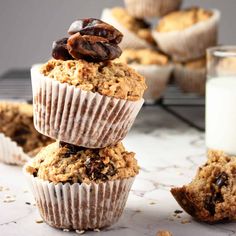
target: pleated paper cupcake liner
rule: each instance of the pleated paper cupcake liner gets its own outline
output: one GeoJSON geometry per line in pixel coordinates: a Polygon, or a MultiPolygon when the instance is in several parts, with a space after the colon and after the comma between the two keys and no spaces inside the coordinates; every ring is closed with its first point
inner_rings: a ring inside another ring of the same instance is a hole
{"type": "Polygon", "coordinates": [[[172,57],[174,61],[183,62],[199,58],[205,55],[207,48],[217,45],[218,26],[220,18],[220,12],[217,10],[213,10],[213,15],[210,19],[196,24],[191,27],[181,31],[169,32],[161,32],[153,31],[153,36],[157,43],[159,48],[164,52],[172,57]]]}
{"type": "Polygon", "coordinates": [[[172,65],[161,66],[155,65],[133,65],[131,64],[130,66],[135,69],[135,70],[146,78],[147,89],[145,91],[144,95],[145,103],[150,104],[152,104],[162,96],[165,91],[173,69],[172,65]]]}
{"type": "Polygon", "coordinates": [[[151,48],[152,46],[147,42],[136,35],[136,34],[129,30],[124,27],[112,14],[112,10],[110,9],[104,9],[101,16],[101,19],[105,22],[110,24],[116,28],[120,31],[121,31],[124,36],[120,44],[119,45],[122,49],[129,48],[151,48]]]}
{"type": "Polygon", "coordinates": [[[35,128],[41,133],[52,138],[79,146],[90,148],[102,148],[111,145],[113,145],[124,138],[130,129],[144,101],[143,99],[136,101],[130,101],[122,99],[118,99],[102,95],[88,91],[84,91],[68,84],[59,82],[50,78],[43,76],[39,71],[39,66],[35,65],[31,70],[33,93],[34,115],[34,120],[35,128]]]}
{"type": "Polygon", "coordinates": [[[138,18],[155,17],[160,17],[165,15],[173,11],[178,10],[181,5],[182,1],[183,0],[125,0],[125,4],[127,9],[131,15],[138,18]]]}
{"type": "Polygon", "coordinates": [[[22,147],[18,146],[16,142],[7,137],[2,133],[0,133],[0,161],[6,164],[17,165],[21,166],[23,165],[30,159],[28,155],[24,153],[22,147]]]}
{"type": "Polygon", "coordinates": [[[206,75],[206,70],[205,68],[199,69],[193,69],[185,67],[181,65],[177,65],[174,70],[174,78],[177,85],[183,92],[190,93],[195,93],[202,96],[205,95],[206,75]]]}
{"type": "Polygon", "coordinates": [[[83,183],[82,184],[76,183],[72,185],[68,183],[64,184],[60,183],[56,184],[45,181],[31,175],[24,170],[25,176],[26,174],[30,186],[34,196],[42,218],[49,225],[57,228],[75,230],[88,230],[99,229],[110,226],[117,222],[122,214],[134,179],[134,177],[126,179],[110,181],[103,183],[96,184],[96,183],[87,184],[83,183]]]}

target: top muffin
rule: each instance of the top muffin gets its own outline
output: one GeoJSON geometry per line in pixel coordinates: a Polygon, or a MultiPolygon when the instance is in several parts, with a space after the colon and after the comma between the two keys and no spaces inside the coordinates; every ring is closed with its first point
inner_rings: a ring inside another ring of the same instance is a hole
{"type": "Polygon", "coordinates": [[[157,31],[160,32],[164,32],[181,31],[186,29],[200,22],[206,21],[207,20],[212,17],[213,13],[212,11],[203,9],[202,8],[194,7],[195,8],[191,8],[179,11],[174,12],[169,14],[162,19],[160,21],[157,27],[157,31]]]}
{"type": "Polygon", "coordinates": [[[41,73],[44,75],[49,77],[62,83],[67,83],[82,89],[86,91],[97,92],[103,95],[132,101],[136,101],[141,99],[146,88],[145,79],[134,70],[123,63],[119,63],[110,61],[97,63],[91,62],[86,61],[81,59],[79,60],[69,60],[65,61],[52,59],[45,64],[41,68],[41,73]]]}

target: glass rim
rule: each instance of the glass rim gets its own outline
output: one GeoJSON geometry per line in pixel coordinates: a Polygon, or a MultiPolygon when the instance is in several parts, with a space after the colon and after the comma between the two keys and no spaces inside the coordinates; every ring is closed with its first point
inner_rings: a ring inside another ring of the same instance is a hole
{"type": "Polygon", "coordinates": [[[218,57],[236,57],[236,45],[228,45],[226,46],[219,46],[211,47],[207,49],[207,55],[210,55],[218,57]]]}

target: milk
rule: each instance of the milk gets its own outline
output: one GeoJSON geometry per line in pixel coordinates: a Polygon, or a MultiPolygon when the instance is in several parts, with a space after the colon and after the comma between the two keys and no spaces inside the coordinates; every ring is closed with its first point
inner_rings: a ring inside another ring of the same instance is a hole
{"type": "Polygon", "coordinates": [[[225,77],[213,78],[208,81],[206,87],[206,144],[207,148],[213,149],[217,149],[222,150],[229,154],[233,154],[236,155],[236,76],[234,77],[225,77]]]}

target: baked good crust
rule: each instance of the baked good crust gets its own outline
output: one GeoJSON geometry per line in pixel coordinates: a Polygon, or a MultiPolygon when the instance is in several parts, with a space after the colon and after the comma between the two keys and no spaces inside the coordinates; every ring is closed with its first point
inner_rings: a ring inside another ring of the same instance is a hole
{"type": "Polygon", "coordinates": [[[124,99],[132,101],[136,101],[141,99],[146,88],[145,79],[134,70],[127,65],[123,63],[112,62],[112,61],[96,63],[90,62],[83,60],[69,60],[65,61],[52,59],[50,60],[41,67],[41,72],[43,75],[58,81],[62,83],[67,83],[82,89],[82,90],[94,92],[98,92],[99,94],[120,99],[124,99]]]}
{"type": "Polygon", "coordinates": [[[211,17],[212,17],[213,13],[212,11],[197,7],[192,7],[194,8],[190,8],[174,12],[167,15],[161,19],[157,27],[157,31],[160,32],[164,32],[181,31],[191,27],[192,26],[200,22],[203,22],[207,20],[211,17]]]}

